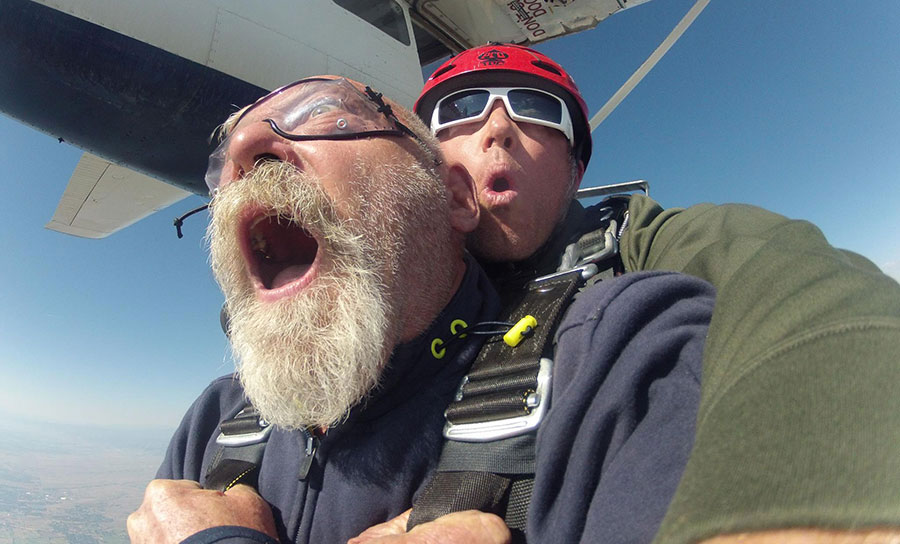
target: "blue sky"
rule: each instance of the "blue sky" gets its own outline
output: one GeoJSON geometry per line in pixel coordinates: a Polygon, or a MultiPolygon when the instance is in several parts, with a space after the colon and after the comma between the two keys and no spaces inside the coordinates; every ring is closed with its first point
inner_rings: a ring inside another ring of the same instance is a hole
{"type": "MultiPolygon", "coordinates": [[[[599,185],[641,178],[651,182],[651,195],[668,208],[703,202],[747,202],[818,224],[833,244],[862,253],[897,277],[900,273],[900,80],[900,2],[741,2],[714,0],[686,35],[594,134],[594,152],[584,185],[599,185]]],[[[190,402],[211,379],[232,369],[217,317],[222,298],[209,272],[202,238],[204,219],[189,219],[184,240],[175,237],[171,218],[202,202],[196,196],[102,241],[85,240],[45,230],[81,151],[0,116],[0,157],[3,167],[0,212],[5,264],[0,270],[0,410],[28,419],[173,428],[190,402]]],[[[693,2],[681,0],[656,0],[609,18],[596,29],[540,46],[573,74],[595,112],[668,33],[693,2]]]]}

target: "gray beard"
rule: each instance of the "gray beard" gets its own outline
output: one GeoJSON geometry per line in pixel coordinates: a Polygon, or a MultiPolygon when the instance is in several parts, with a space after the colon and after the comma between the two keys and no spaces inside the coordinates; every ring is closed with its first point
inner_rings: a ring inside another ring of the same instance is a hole
{"type": "Polygon", "coordinates": [[[376,385],[389,353],[388,323],[393,312],[388,303],[380,271],[384,265],[384,251],[373,247],[365,233],[354,232],[351,222],[339,220],[328,197],[313,180],[289,167],[274,164],[258,168],[248,177],[223,189],[214,203],[213,219],[208,233],[213,269],[225,295],[230,319],[230,338],[240,380],[249,400],[269,422],[286,429],[333,425],[345,418],[350,408],[362,400],[376,385]],[[305,228],[325,242],[318,250],[328,252],[330,265],[326,271],[321,269],[312,283],[295,296],[272,303],[261,303],[255,296],[234,234],[227,234],[237,223],[237,213],[249,202],[277,211],[286,217],[301,218],[305,228]]]}
{"type": "Polygon", "coordinates": [[[435,307],[434,294],[450,292],[450,280],[432,272],[423,276],[428,267],[447,267],[447,259],[454,258],[445,188],[439,174],[412,161],[354,166],[354,179],[345,181],[351,190],[350,217],[342,218],[316,178],[283,163],[264,162],[243,179],[225,186],[212,202],[212,219],[208,233],[213,271],[225,295],[230,319],[230,337],[240,380],[250,401],[267,421],[286,429],[335,425],[376,387],[393,349],[408,326],[407,317],[429,300],[435,307]],[[252,204],[296,220],[319,240],[319,250],[329,257],[327,269],[320,268],[314,280],[296,295],[273,303],[262,303],[257,299],[240,250],[236,228],[240,211],[252,204]],[[427,289],[414,289],[411,276],[426,277],[427,289]]]}

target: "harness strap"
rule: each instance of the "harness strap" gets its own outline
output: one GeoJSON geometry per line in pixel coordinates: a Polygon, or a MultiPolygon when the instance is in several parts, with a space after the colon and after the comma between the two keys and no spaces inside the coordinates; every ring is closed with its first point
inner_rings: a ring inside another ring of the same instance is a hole
{"type": "Polygon", "coordinates": [[[226,491],[238,483],[245,484],[257,488],[259,472],[267,441],[273,427],[260,417],[258,411],[251,405],[247,404],[234,418],[223,421],[220,425],[220,434],[215,441],[220,445],[208,468],[204,482],[204,488],[222,491],[226,491]]]}
{"type": "Polygon", "coordinates": [[[538,323],[531,335],[514,348],[499,340],[486,343],[463,382],[455,399],[446,410],[445,443],[436,473],[414,503],[407,529],[452,512],[473,509],[494,513],[504,518],[514,534],[514,541],[524,541],[525,521],[535,473],[535,431],[549,405],[549,383],[554,334],[563,313],[584,281],[580,270],[555,274],[531,282],[521,294],[502,311],[501,320],[514,323],[526,315],[534,316],[538,323]]]}

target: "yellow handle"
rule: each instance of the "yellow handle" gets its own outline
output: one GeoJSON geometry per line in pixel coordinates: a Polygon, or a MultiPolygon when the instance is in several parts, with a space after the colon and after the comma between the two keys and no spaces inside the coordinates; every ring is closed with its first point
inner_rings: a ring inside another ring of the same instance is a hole
{"type": "Polygon", "coordinates": [[[516,347],[537,325],[536,319],[532,315],[527,315],[521,319],[503,336],[505,343],[512,347],[516,347]]]}

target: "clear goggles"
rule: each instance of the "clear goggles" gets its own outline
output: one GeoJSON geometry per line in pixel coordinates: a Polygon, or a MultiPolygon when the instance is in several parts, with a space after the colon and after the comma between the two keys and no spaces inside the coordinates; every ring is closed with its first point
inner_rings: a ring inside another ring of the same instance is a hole
{"type": "Polygon", "coordinates": [[[430,125],[433,134],[437,135],[439,131],[454,126],[484,120],[489,114],[491,107],[497,99],[501,99],[510,118],[518,122],[526,122],[554,128],[564,133],[570,143],[574,148],[574,139],[572,121],[567,107],[561,98],[541,90],[529,88],[490,87],[465,89],[449,95],[439,100],[434,108],[430,125]]]}
{"type": "Polygon", "coordinates": [[[233,162],[229,154],[231,139],[241,128],[257,122],[267,123],[276,134],[283,138],[294,141],[355,139],[376,136],[416,136],[400,122],[379,94],[367,87],[364,94],[345,79],[332,79],[310,78],[284,86],[261,98],[245,110],[233,124],[226,137],[210,156],[205,179],[211,193],[217,189],[225,171],[233,167],[233,162]]]}

